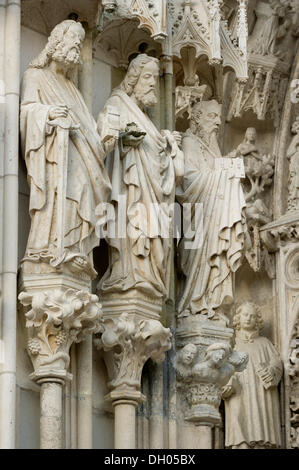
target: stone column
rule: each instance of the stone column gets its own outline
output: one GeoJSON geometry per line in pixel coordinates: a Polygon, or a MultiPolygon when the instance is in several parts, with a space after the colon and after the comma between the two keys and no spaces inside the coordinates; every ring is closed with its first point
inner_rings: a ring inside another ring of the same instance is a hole
{"type": "Polygon", "coordinates": [[[88,290],[82,290],[74,289],[75,282],[71,283],[67,276],[61,275],[60,279],[57,274],[52,280],[52,286],[50,287],[50,279],[43,279],[45,287],[41,286],[41,281],[33,277],[22,279],[22,291],[19,296],[26,318],[26,324],[28,331],[28,339],[27,348],[34,367],[34,372],[30,378],[41,385],[40,404],[41,408],[40,421],[40,443],[42,449],[59,449],[63,447],[62,430],[62,389],[66,382],[72,379],[72,375],[68,371],[70,360],[69,351],[72,344],[81,342],[87,335],[100,330],[100,324],[101,308],[96,295],[91,295],[88,290]]]}
{"type": "Polygon", "coordinates": [[[168,56],[164,56],[163,58],[165,73],[164,71],[165,97],[165,107],[164,111],[165,115],[165,128],[171,131],[174,130],[174,117],[173,94],[173,66],[172,57],[168,56]]]}
{"type": "Polygon", "coordinates": [[[61,448],[62,436],[62,388],[65,382],[61,381],[54,382],[53,379],[45,379],[39,382],[41,384],[40,399],[40,449],[57,449],[61,448]]]}
{"type": "Polygon", "coordinates": [[[3,347],[3,353],[0,380],[0,393],[1,397],[0,408],[0,448],[15,448],[16,379],[16,330],[18,239],[18,161],[19,139],[19,99],[20,77],[20,38],[21,0],[8,0],[1,4],[1,24],[5,15],[4,57],[4,148],[0,149],[0,158],[4,160],[3,177],[3,218],[1,226],[2,234],[2,250],[3,254],[2,267],[2,327],[1,336],[3,347]],[[6,3],[6,14],[3,11],[6,3]]]}
{"type": "Polygon", "coordinates": [[[164,328],[158,320],[150,319],[142,319],[136,314],[123,313],[119,316],[105,316],[102,336],[94,340],[97,348],[105,350],[104,359],[107,367],[109,380],[108,385],[110,392],[105,398],[113,404],[115,411],[115,449],[127,448],[132,449],[136,448],[136,408],[145,398],[141,391],[141,375],[144,364],[150,358],[157,362],[163,361],[165,351],[169,350],[171,345],[170,340],[171,335],[169,329],[164,328]]]}
{"type": "Polygon", "coordinates": [[[279,313],[276,320],[277,330],[277,338],[275,338],[279,348],[284,365],[285,371],[282,385],[284,389],[284,409],[282,415],[282,421],[285,422],[285,436],[284,436],[286,448],[299,448],[299,428],[297,425],[299,418],[299,407],[298,403],[299,385],[299,366],[298,362],[299,352],[299,276],[298,272],[299,260],[299,210],[285,214],[279,219],[263,227],[260,232],[263,242],[270,252],[276,254],[276,277],[275,281],[277,297],[277,301],[276,308],[279,313]]]}
{"type": "Polygon", "coordinates": [[[163,385],[163,364],[154,364],[150,369],[150,378],[151,388],[150,386],[151,398],[149,427],[150,433],[150,449],[164,449],[164,427],[163,404],[163,392],[164,394],[163,385]]]}
{"type": "Polygon", "coordinates": [[[136,409],[138,405],[143,398],[141,393],[134,396],[134,392],[131,396],[128,392],[128,397],[119,399],[117,397],[118,393],[114,394],[111,394],[110,398],[113,400],[113,405],[115,413],[114,428],[114,443],[115,449],[136,449],[136,409]]]}

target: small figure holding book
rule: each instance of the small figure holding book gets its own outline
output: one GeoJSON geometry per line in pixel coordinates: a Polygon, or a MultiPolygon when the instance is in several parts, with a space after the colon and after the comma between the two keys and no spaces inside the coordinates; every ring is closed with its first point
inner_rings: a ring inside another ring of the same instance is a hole
{"type": "Polygon", "coordinates": [[[223,389],[223,397],[225,401],[225,417],[226,427],[225,446],[232,448],[275,448],[280,447],[280,413],[278,391],[277,387],[280,381],[282,373],[282,363],[276,349],[268,339],[259,335],[260,331],[263,327],[263,321],[259,307],[252,303],[246,301],[237,309],[237,313],[234,319],[234,326],[236,330],[236,350],[248,353],[249,359],[247,368],[241,372],[235,374],[227,385],[223,389]]]}

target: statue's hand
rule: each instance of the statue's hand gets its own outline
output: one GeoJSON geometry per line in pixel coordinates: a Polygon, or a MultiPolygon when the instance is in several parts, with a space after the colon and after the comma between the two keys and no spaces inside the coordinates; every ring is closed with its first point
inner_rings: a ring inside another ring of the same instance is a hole
{"type": "Polygon", "coordinates": [[[108,154],[113,151],[117,143],[117,139],[113,137],[111,137],[103,143],[104,149],[106,154],[108,154]]]}
{"type": "Polygon", "coordinates": [[[235,395],[235,390],[233,386],[231,385],[227,385],[223,387],[222,388],[222,399],[225,399],[223,400],[230,398],[234,393],[235,395]]]}
{"type": "Polygon", "coordinates": [[[126,146],[137,148],[142,142],[146,134],[147,133],[141,132],[137,133],[136,131],[128,131],[130,132],[126,132],[121,136],[122,138],[123,145],[126,146]]]}
{"type": "Polygon", "coordinates": [[[259,370],[259,375],[262,381],[265,388],[268,388],[272,386],[275,382],[275,375],[271,367],[267,366],[259,370]]]}
{"type": "Polygon", "coordinates": [[[182,142],[182,136],[180,132],[174,131],[173,130],[172,134],[176,141],[179,147],[180,148],[181,148],[182,142]]]}
{"type": "Polygon", "coordinates": [[[69,108],[65,105],[54,106],[56,105],[50,107],[49,113],[48,118],[49,116],[49,120],[54,120],[58,118],[68,118],[69,108]]]}

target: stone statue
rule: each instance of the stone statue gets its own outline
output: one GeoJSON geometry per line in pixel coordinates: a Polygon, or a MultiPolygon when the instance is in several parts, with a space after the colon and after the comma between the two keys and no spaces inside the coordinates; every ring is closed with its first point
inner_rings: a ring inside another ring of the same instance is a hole
{"type": "Polygon", "coordinates": [[[289,26],[285,24],[281,25],[280,22],[284,18],[286,13],[286,9],[280,2],[280,0],[268,0],[271,8],[271,15],[264,24],[257,42],[257,47],[255,51],[252,51],[264,56],[267,55],[275,55],[276,51],[276,42],[278,38],[283,36],[286,32],[289,26]]]}
{"type": "Polygon", "coordinates": [[[185,173],[182,187],[177,190],[178,201],[182,204],[188,203],[192,205],[192,219],[189,225],[196,228],[193,240],[199,239],[197,232],[203,229],[202,242],[190,249],[186,248],[188,240],[186,234],[180,244],[180,261],[181,269],[186,278],[183,292],[178,307],[179,317],[185,317],[191,314],[203,314],[215,320],[221,316],[225,318],[229,312],[233,301],[233,274],[241,265],[246,232],[245,209],[245,202],[240,179],[243,168],[238,168],[241,159],[222,158],[217,139],[218,130],[221,123],[221,106],[214,100],[195,104],[192,111],[190,128],[183,137],[183,149],[185,157],[185,173]],[[196,220],[195,209],[195,204],[202,204],[203,224],[195,227],[196,220]]]}
{"type": "Polygon", "coordinates": [[[30,188],[30,205],[31,227],[24,262],[38,263],[43,262],[54,268],[60,267],[62,263],[70,263],[76,271],[83,271],[94,277],[92,250],[99,242],[95,233],[96,218],[95,207],[109,197],[110,185],[104,164],[105,153],[97,132],[96,124],[85,103],[82,96],[72,81],[72,76],[80,62],[80,51],[86,34],[81,24],[69,19],[57,25],[53,30],[43,51],[30,65],[23,78],[21,108],[21,132],[22,150],[26,163],[30,188]]]}
{"type": "Polygon", "coordinates": [[[277,387],[282,375],[282,364],[278,352],[267,338],[258,335],[263,326],[263,322],[260,310],[255,304],[246,301],[237,309],[237,313],[234,319],[234,326],[236,330],[236,350],[247,352],[249,356],[249,361],[247,367],[243,372],[235,374],[223,390],[223,397],[225,401],[225,418],[226,428],[225,443],[226,447],[239,448],[275,448],[281,445],[280,415],[279,400],[277,387]]]}
{"type": "Polygon", "coordinates": [[[247,128],[243,142],[228,156],[243,158],[246,178],[243,182],[243,186],[245,197],[247,204],[246,213],[247,217],[247,221],[259,223],[260,225],[269,223],[271,219],[269,210],[258,196],[264,192],[265,187],[271,185],[272,183],[274,172],[274,155],[261,153],[257,146],[257,132],[255,128],[247,128]]]}
{"type": "Polygon", "coordinates": [[[175,363],[175,369],[177,373],[178,380],[186,382],[187,380],[191,381],[192,373],[192,366],[194,362],[195,358],[197,354],[197,346],[192,343],[188,343],[182,348],[176,356],[175,363]]]}
{"type": "Polygon", "coordinates": [[[292,132],[294,136],[288,148],[287,153],[287,157],[289,161],[289,180],[288,187],[289,191],[288,200],[288,210],[291,211],[298,209],[299,191],[299,136],[299,115],[293,124],[292,128],[292,132]]]}
{"type": "Polygon", "coordinates": [[[196,381],[201,382],[214,383],[221,386],[225,385],[236,371],[244,370],[247,364],[248,357],[246,353],[239,353],[233,352],[231,346],[226,343],[214,343],[208,347],[205,353],[204,361],[194,365],[192,373],[196,381]]]}
{"type": "Polygon", "coordinates": [[[171,214],[168,206],[174,202],[176,176],[183,176],[183,154],[179,148],[180,136],[166,131],[159,132],[146,113],[146,109],[157,104],[156,89],[159,72],[159,60],[140,53],[130,64],[125,78],[119,87],[113,91],[98,119],[98,130],[107,151],[113,151],[109,161],[112,186],[111,202],[115,208],[116,236],[108,235],[108,242],[110,249],[110,265],[100,284],[101,294],[131,294],[132,290],[154,301],[162,301],[167,295],[170,270],[171,238],[171,214]],[[113,137],[107,127],[107,122],[112,109],[119,115],[119,138],[113,137]],[[121,220],[124,220],[125,234],[120,236],[121,220]],[[164,236],[160,233],[164,229],[164,236]]]}
{"type": "Polygon", "coordinates": [[[240,156],[244,157],[245,162],[244,160],[245,171],[245,173],[247,168],[248,170],[249,165],[249,161],[248,161],[250,157],[256,161],[257,162],[261,162],[262,159],[259,151],[257,148],[256,142],[257,138],[257,132],[255,128],[248,128],[246,131],[243,142],[239,145],[236,152],[236,156],[240,156]]]}

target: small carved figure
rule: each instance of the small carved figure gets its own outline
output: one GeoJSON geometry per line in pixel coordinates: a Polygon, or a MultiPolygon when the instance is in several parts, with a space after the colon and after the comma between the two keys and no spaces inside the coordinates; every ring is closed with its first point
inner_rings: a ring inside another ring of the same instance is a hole
{"type": "Polygon", "coordinates": [[[175,363],[175,368],[178,376],[178,380],[185,381],[192,376],[192,366],[196,357],[197,353],[197,346],[191,343],[188,343],[177,353],[175,363]]]}
{"type": "Polygon", "coordinates": [[[289,179],[288,188],[289,192],[288,197],[288,210],[291,211],[298,209],[299,191],[299,115],[293,124],[291,131],[294,136],[288,148],[287,153],[287,157],[289,161],[289,179]]]}
{"type": "Polygon", "coordinates": [[[236,371],[242,371],[246,366],[248,358],[247,353],[238,353],[234,352],[228,343],[214,343],[208,347],[205,353],[204,361],[197,363],[193,368],[192,373],[195,381],[202,382],[215,383],[221,386],[224,386],[235,372],[236,371]]]}
{"type": "Polygon", "coordinates": [[[281,37],[285,34],[289,26],[285,23],[281,24],[281,20],[285,18],[286,8],[281,4],[280,0],[269,0],[269,4],[271,8],[271,16],[268,18],[263,26],[262,30],[257,42],[257,48],[255,52],[262,55],[275,55],[276,51],[276,40],[281,37]]]}
{"type": "Polygon", "coordinates": [[[232,157],[240,157],[244,159],[245,174],[246,178],[243,182],[243,187],[247,204],[246,213],[248,223],[262,225],[268,223],[271,219],[270,212],[264,203],[258,196],[264,192],[266,186],[271,185],[274,172],[274,156],[269,154],[262,155],[257,146],[257,132],[255,128],[248,128],[245,133],[243,142],[229,155],[232,157]]]}
{"type": "Polygon", "coordinates": [[[282,364],[277,350],[267,338],[259,336],[260,331],[263,327],[263,321],[259,307],[250,302],[245,302],[237,309],[237,313],[234,319],[234,326],[236,330],[236,350],[247,352],[249,357],[247,368],[242,372],[235,374],[223,390],[223,397],[225,401],[225,420],[226,424],[225,439],[225,447],[240,448],[275,448],[280,446],[281,440],[279,400],[277,387],[282,375],[282,364]]]}

